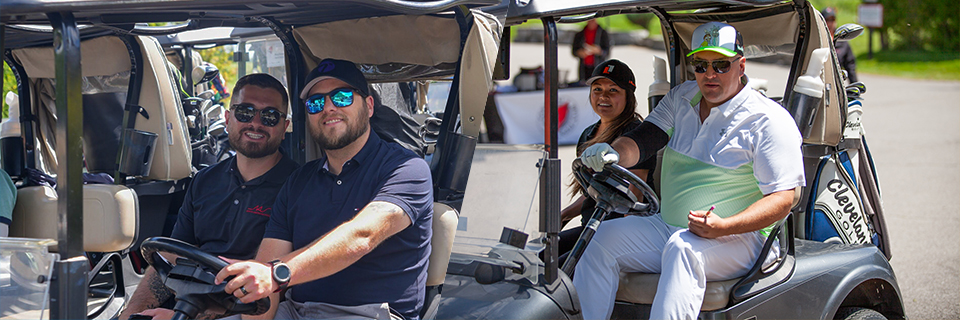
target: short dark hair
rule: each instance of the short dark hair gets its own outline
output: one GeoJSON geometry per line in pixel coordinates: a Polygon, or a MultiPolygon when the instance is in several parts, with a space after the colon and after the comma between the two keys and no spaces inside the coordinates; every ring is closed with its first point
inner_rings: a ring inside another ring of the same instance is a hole
{"type": "Polygon", "coordinates": [[[288,112],[289,102],[289,98],[286,89],[281,82],[271,75],[264,73],[252,73],[244,76],[238,79],[232,91],[235,98],[241,89],[248,85],[254,85],[262,88],[273,89],[280,93],[283,105],[278,107],[283,108],[282,112],[288,112]]]}

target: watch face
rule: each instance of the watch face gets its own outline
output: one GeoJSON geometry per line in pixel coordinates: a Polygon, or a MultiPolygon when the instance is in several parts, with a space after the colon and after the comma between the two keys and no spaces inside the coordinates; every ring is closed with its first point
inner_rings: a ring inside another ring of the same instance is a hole
{"type": "Polygon", "coordinates": [[[290,278],[291,273],[289,268],[287,265],[283,264],[278,264],[274,269],[274,276],[278,279],[282,280],[286,280],[290,278]]]}

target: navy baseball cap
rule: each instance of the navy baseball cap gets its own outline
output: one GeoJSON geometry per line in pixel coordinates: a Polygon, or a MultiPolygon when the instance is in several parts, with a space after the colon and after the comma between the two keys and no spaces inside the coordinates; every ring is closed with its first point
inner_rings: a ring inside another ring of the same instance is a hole
{"type": "Polygon", "coordinates": [[[830,7],[825,7],[821,12],[822,16],[826,19],[830,19],[831,18],[835,19],[836,17],[836,11],[834,8],[830,7]]]}
{"type": "Polygon", "coordinates": [[[369,86],[367,81],[363,74],[352,61],[333,59],[323,59],[307,76],[307,82],[300,94],[300,99],[305,99],[314,85],[323,80],[332,78],[341,80],[355,89],[364,96],[369,96],[369,86]]]}
{"type": "Polygon", "coordinates": [[[624,63],[615,59],[610,59],[599,64],[594,70],[591,77],[586,82],[587,85],[592,85],[593,82],[601,78],[607,78],[623,89],[628,89],[631,91],[636,91],[635,77],[631,69],[624,63]]]}

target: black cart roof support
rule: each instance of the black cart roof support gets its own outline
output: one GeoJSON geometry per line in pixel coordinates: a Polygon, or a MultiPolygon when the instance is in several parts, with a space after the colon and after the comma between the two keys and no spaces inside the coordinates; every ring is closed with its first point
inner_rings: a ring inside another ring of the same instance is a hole
{"type": "Polygon", "coordinates": [[[542,21],[544,28],[544,78],[544,87],[545,133],[544,140],[547,157],[542,165],[540,180],[540,223],[539,230],[546,234],[545,272],[544,276],[547,283],[552,283],[559,277],[558,246],[560,227],[560,191],[562,187],[560,179],[560,160],[558,156],[558,117],[557,94],[558,73],[557,34],[556,23],[553,17],[544,17],[542,21]]]}
{"type": "Polygon", "coordinates": [[[58,243],[61,259],[56,262],[51,287],[51,294],[56,300],[52,299],[50,317],[56,319],[86,319],[86,305],[72,302],[85,300],[87,296],[87,275],[89,268],[83,249],[82,128],[83,120],[81,86],[81,56],[79,31],[75,19],[70,12],[63,13],[49,13],[48,17],[53,27],[55,64],[56,70],[56,112],[58,117],[56,134],[57,180],[58,212],[59,216],[58,243]]]}

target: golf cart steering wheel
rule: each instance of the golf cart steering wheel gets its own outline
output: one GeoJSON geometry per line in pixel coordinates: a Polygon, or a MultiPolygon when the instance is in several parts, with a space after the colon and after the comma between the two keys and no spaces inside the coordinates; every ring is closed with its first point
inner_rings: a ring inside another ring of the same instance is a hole
{"type": "Polygon", "coordinates": [[[656,194],[648,184],[631,172],[618,164],[606,164],[603,171],[595,172],[583,164],[579,158],[574,160],[572,166],[574,175],[577,181],[582,186],[582,194],[595,200],[598,207],[602,207],[608,211],[628,215],[649,216],[659,213],[660,205],[656,194]],[[634,193],[629,190],[630,185],[637,187],[644,196],[646,203],[639,201],[634,193]]]}
{"type": "Polygon", "coordinates": [[[229,264],[226,261],[207,253],[188,243],[175,239],[163,237],[152,237],[145,240],[141,245],[141,252],[146,261],[153,266],[166,286],[176,292],[176,302],[174,319],[195,319],[199,313],[206,310],[227,316],[238,314],[258,315],[266,312],[270,306],[269,296],[250,303],[241,303],[238,298],[223,291],[228,281],[215,285],[216,274],[229,264]],[[176,266],[172,265],[158,253],[165,252],[179,255],[176,266]]]}

